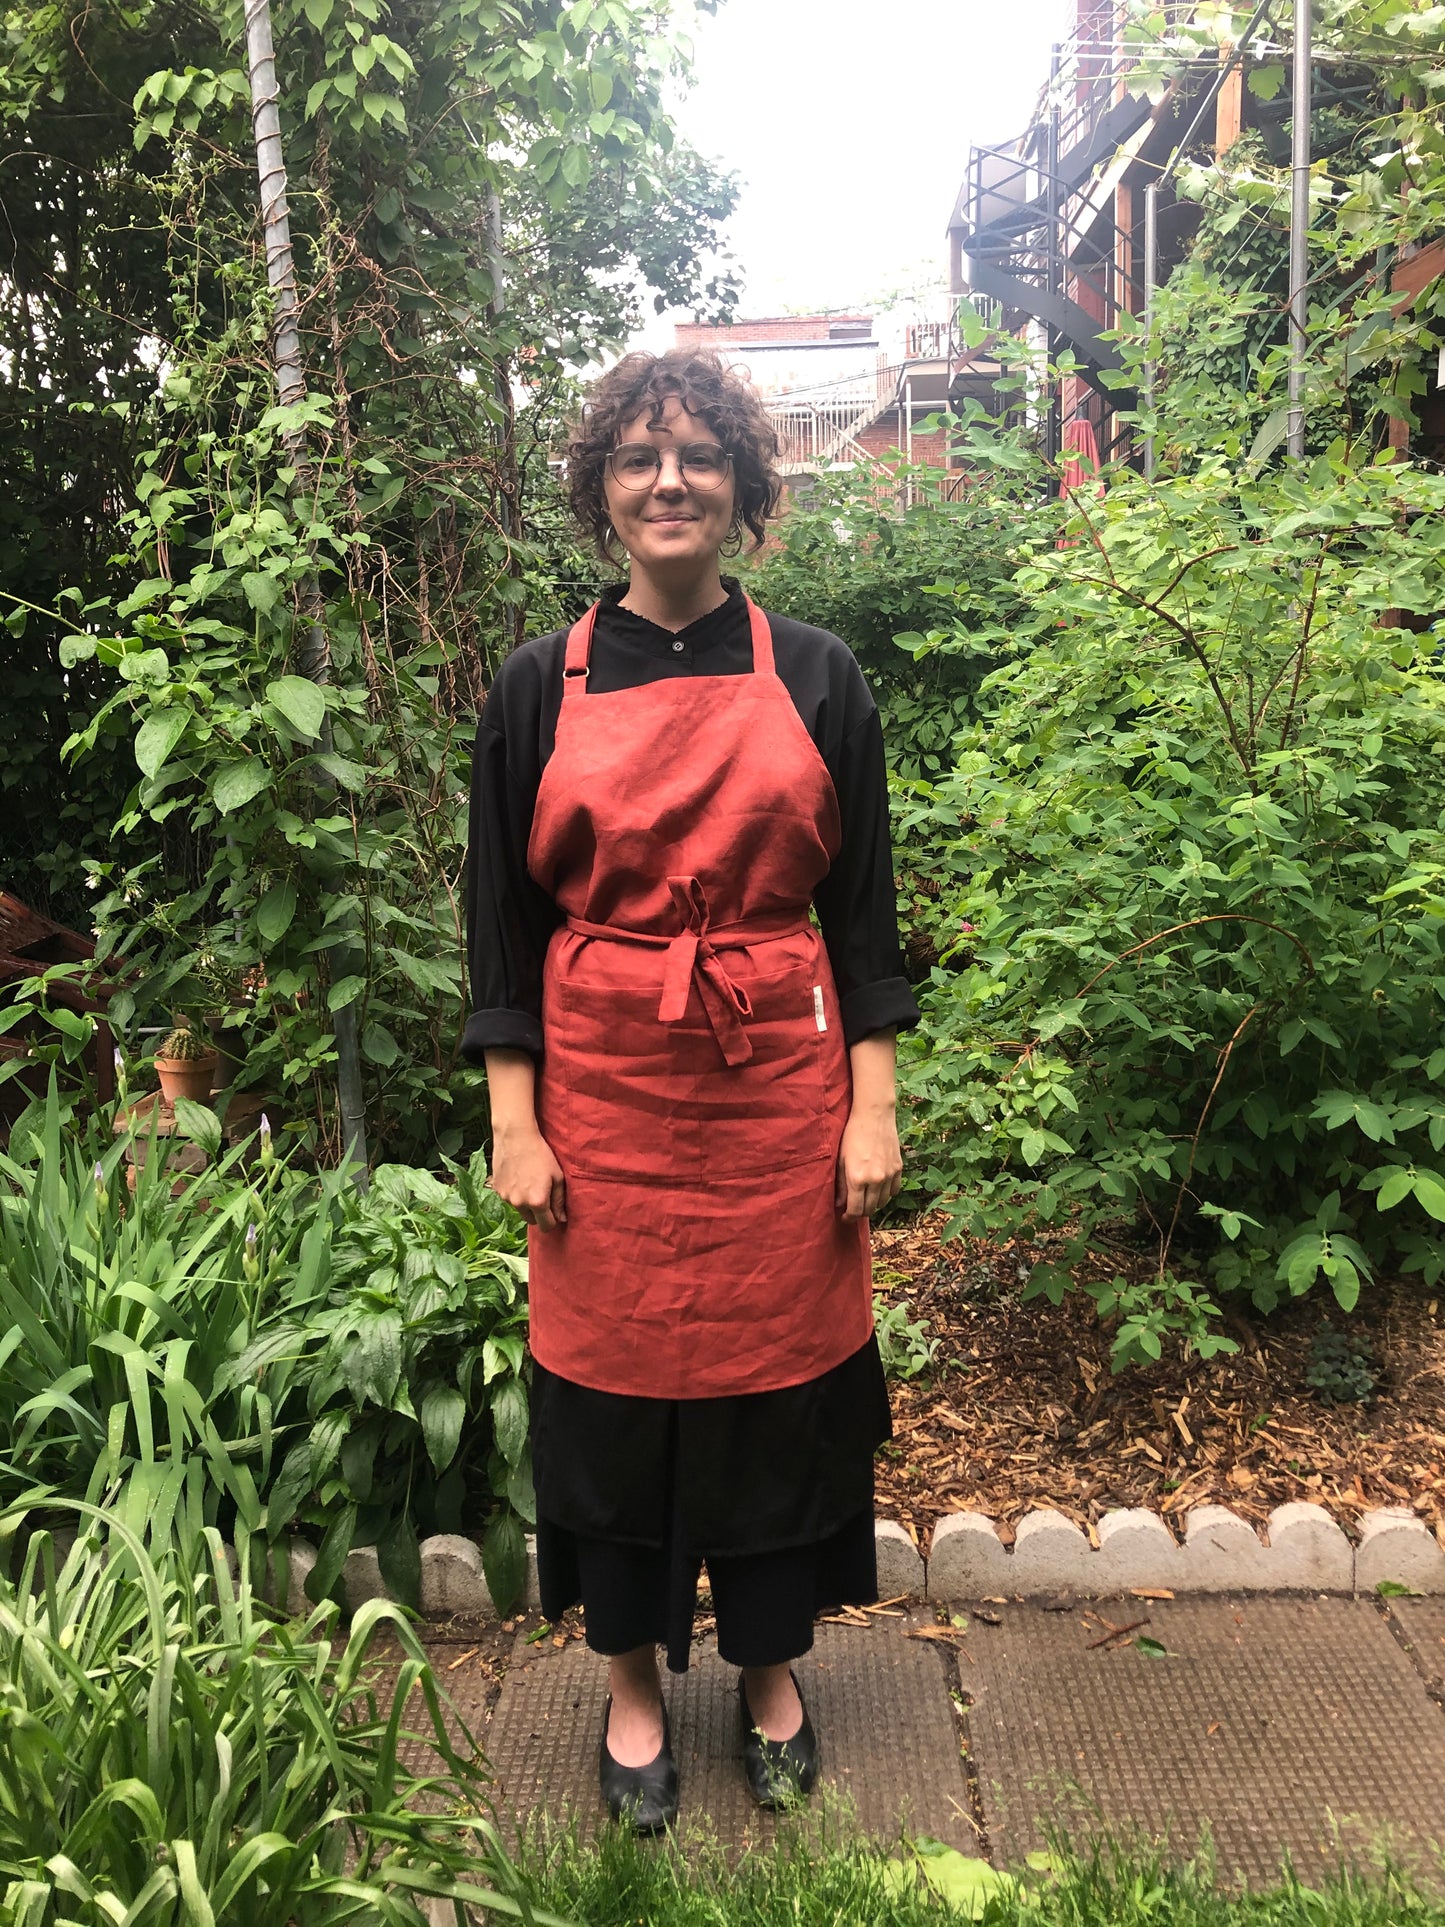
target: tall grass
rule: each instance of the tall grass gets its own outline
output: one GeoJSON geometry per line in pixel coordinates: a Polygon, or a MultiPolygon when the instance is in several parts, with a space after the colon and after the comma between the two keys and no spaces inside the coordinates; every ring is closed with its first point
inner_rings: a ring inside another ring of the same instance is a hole
{"type": "MultiPolygon", "coordinates": [[[[350,1922],[425,1927],[424,1900],[453,1901],[457,1921],[472,1907],[543,1922],[520,1892],[485,1814],[486,1774],[465,1729],[453,1740],[442,1697],[407,1617],[385,1601],[366,1604],[342,1637],[335,1606],[319,1607],[304,1624],[283,1621],[257,1601],[244,1574],[233,1579],[219,1534],[207,1528],[190,1540],[180,1520],[173,1549],[154,1555],[121,1520],[80,1504],[81,1535],[62,1561],[48,1531],[31,1534],[15,1581],[0,1580],[0,1920],[13,1927],[337,1927],[350,1922]],[[401,1762],[403,1743],[419,1737],[436,1757],[436,1774],[417,1781],[401,1762]]],[[[31,1522],[23,1508],[0,1521],[11,1538],[31,1522]]]]}

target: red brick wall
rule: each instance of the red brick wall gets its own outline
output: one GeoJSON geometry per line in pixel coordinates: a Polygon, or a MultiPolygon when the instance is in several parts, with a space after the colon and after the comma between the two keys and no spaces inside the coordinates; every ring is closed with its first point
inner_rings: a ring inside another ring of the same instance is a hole
{"type": "Polygon", "coordinates": [[[711,347],[728,347],[749,342],[830,341],[830,327],[841,322],[872,326],[872,317],[868,315],[833,315],[829,316],[793,316],[739,321],[731,326],[715,326],[703,324],[675,324],[675,345],[680,348],[711,347]]]}
{"type": "MultiPolygon", "coordinates": [[[[869,454],[879,459],[897,461],[900,438],[900,426],[896,415],[886,414],[863,430],[856,439],[869,454]]],[[[939,467],[946,467],[946,436],[942,430],[925,433],[914,430],[912,457],[915,463],[939,467]]]]}

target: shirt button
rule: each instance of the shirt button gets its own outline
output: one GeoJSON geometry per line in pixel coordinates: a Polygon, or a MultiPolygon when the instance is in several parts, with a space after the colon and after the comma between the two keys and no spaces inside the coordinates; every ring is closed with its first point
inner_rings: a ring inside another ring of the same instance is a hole
{"type": "Polygon", "coordinates": [[[672,644],[672,648],[675,653],[682,653],[685,646],[681,640],[675,640],[672,644]]]}

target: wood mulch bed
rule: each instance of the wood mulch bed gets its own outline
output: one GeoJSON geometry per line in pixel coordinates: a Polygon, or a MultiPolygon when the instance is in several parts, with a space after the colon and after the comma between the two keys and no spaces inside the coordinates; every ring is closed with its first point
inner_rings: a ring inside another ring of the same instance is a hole
{"type": "Polygon", "coordinates": [[[889,1300],[905,1299],[941,1343],[932,1369],[893,1386],[895,1440],[878,1461],[878,1510],[901,1521],[924,1548],[935,1520],[950,1511],[977,1509],[996,1520],[1007,1543],[1017,1520],[1032,1507],[1053,1506],[1088,1530],[1107,1510],[1143,1505],[1162,1513],[1182,1538],[1184,1513],[1195,1504],[1222,1503],[1256,1523],[1286,1500],[1321,1504],[1352,1535],[1362,1510],[1406,1505],[1437,1529],[1445,1520],[1445,1294],[1408,1282],[1383,1282],[1366,1290],[1356,1314],[1345,1318],[1322,1288],[1265,1319],[1232,1313],[1227,1326],[1242,1348],[1204,1364],[1167,1347],[1160,1364],[1111,1374],[1109,1338],[1085,1293],[1069,1293],[1060,1307],[1019,1295],[1037,1248],[940,1237],[942,1219],[926,1216],[874,1233],[875,1285],[889,1300]],[[1305,1382],[1312,1339],[1326,1314],[1336,1329],[1369,1338],[1380,1373],[1376,1399],[1370,1404],[1323,1404],[1305,1382]]]}

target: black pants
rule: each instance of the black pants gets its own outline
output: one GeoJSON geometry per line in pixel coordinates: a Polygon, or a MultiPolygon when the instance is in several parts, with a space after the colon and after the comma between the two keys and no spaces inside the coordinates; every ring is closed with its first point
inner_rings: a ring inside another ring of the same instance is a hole
{"type": "MultiPolygon", "coordinates": [[[[842,1603],[869,1604],[878,1598],[873,1514],[870,1506],[827,1538],[804,1545],[706,1558],[721,1658],[742,1668],[789,1662],[812,1648],[815,1614],[842,1603]]],[[[539,1518],[537,1544],[542,1610],[550,1620],[580,1602],[584,1607],[586,1643],[602,1655],[613,1656],[647,1645],[664,1644],[671,1671],[687,1671],[702,1558],[682,1553],[674,1540],[658,1548],[584,1536],[539,1518]]]]}

